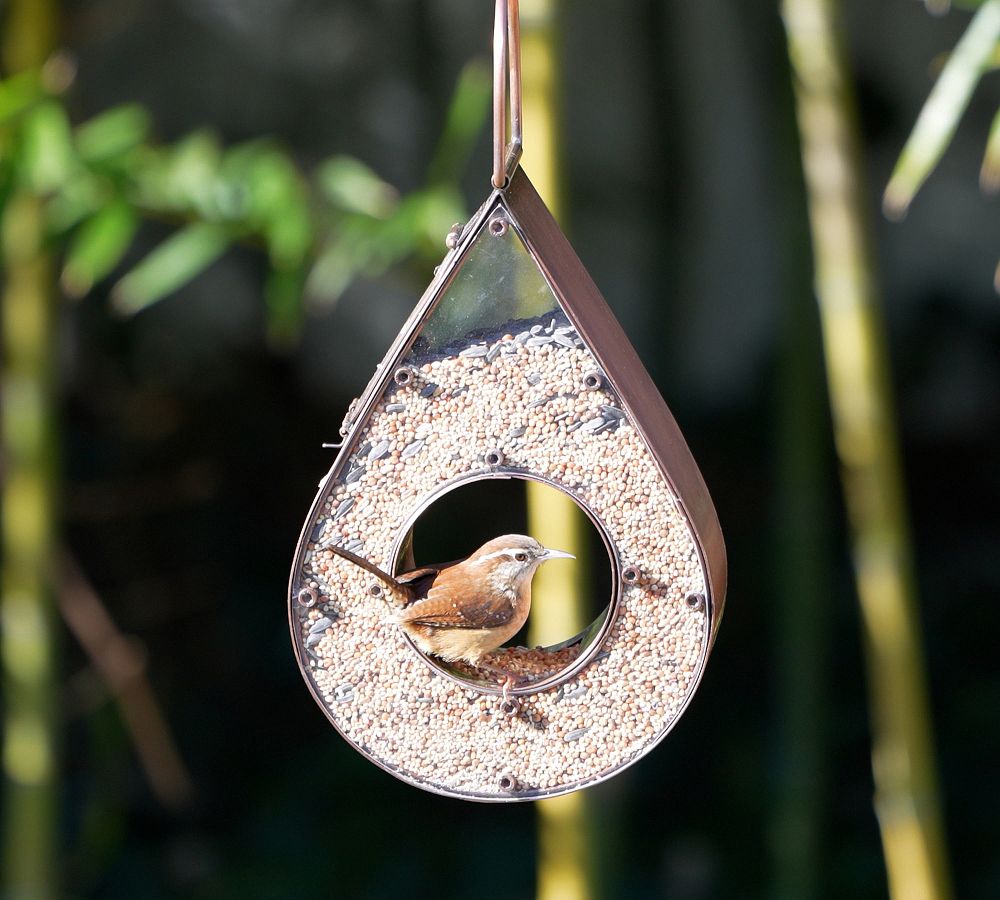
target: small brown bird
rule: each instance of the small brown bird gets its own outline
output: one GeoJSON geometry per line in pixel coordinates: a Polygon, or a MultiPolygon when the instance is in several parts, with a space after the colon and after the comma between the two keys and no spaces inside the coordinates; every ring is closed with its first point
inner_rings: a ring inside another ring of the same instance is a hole
{"type": "Polygon", "coordinates": [[[575,558],[572,554],[543,547],[537,540],[524,535],[510,534],[491,539],[466,559],[452,563],[422,567],[395,577],[398,583],[409,588],[414,600],[393,618],[421,650],[447,661],[463,661],[477,666],[484,655],[498,648],[520,630],[530,611],[532,577],[541,563],[554,558],[575,558]]]}

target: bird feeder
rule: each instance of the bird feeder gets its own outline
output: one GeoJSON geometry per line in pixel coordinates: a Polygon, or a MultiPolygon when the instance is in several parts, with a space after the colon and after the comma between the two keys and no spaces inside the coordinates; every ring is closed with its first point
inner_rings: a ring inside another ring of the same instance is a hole
{"type": "Polygon", "coordinates": [[[481,801],[517,801],[563,794],[605,780],[648,753],[671,729],[698,688],[722,613],[726,583],[725,553],[719,523],[701,475],[668,408],[598,290],[518,163],[520,154],[520,97],[516,1],[499,0],[496,37],[494,190],[469,223],[448,235],[448,251],[431,284],[342,425],[343,445],[310,510],[293,561],[289,597],[292,640],[306,684],[334,727],[366,757],[407,783],[442,794],[481,801]],[[497,657],[514,682],[503,686],[468,667],[449,665],[419,651],[390,618],[399,598],[389,577],[412,567],[410,539],[416,519],[448,492],[481,479],[517,479],[547,483],[573,499],[602,536],[613,570],[607,610],[581,634],[553,648],[504,648],[497,657]],[[506,95],[510,78],[512,139],[507,142],[506,95]]]}

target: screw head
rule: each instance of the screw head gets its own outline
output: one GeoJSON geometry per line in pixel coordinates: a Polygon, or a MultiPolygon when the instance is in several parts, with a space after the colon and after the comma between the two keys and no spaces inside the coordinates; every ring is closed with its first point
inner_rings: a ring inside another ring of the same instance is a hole
{"type": "Polygon", "coordinates": [[[512,774],[504,773],[498,777],[497,784],[500,791],[505,792],[512,792],[516,790],[518,786],[517,780],[512,774]]]}
{"type": "Polygon", "coordinates": [[[368,588],[368,594],[373,597],[377,598],[383,596],[384,592],[383,586],[377,583],[372,583],[368,588]]]}
{"type": "Polygon", "coordinates": [[[636,566],[627,566],[622,572],[622,578],[625,583],[630,584],[637,584],[641,579],[641,572],[636,566]]]}
{"type": "Polygon", "coordinates": [[[603,377],[600,372],[593,371],[586,374],[583,378],[584,388],[591,391],[600,389],[603,385],[603,377]]]}
{"type": "Polygon", "coordinates": [[[496,467],[502,465],[505,459],[504,453],[498,449],[494,449],[487,452],[484,456],[485,464],[491,467],[496,467]]]}
{"type": "Polygon", "coordinates": [[[517,715],[521,707],[520,701],[515,698],[509,698],[500,702],[499,709],[501,714],[508,718],[512,718],[517,715]]]}
{"type": "Polygon", "coordinates": [[[396,384],[402,386],[408,385],[412,382],[414,377],[413,373],[409,368],[401,367],[395,371],[393,378],[396,384]]]}
{"type": "Polygon", "coordinates": [[[318,595],[315,589],[311,587],[304,587],[298,591],[297,598],[297,602],[302,606],[308,608],[315,606],[318,599],[318,595]]]}
{"type": "Polygon", "coordinates": [[[703,595],[699,593],[688,594],[685,600],[687,606],[691,609],[698,609],[702,607],[705,599],[703,595]]]}
{"type": "Polygon", "coordinates": [[[445,240],[446,249],[453,250],[459,244],[464,228],[463,223],[455,223],[450,230],[445,240]]]}
{"type": "Polygon", "coordinates": [[[488,227],[489,233],[495,237],[499,237],[505,234],[508,228],[508,224],[505,218],[501,216],[496,216],[490,220],[488,227]]]}

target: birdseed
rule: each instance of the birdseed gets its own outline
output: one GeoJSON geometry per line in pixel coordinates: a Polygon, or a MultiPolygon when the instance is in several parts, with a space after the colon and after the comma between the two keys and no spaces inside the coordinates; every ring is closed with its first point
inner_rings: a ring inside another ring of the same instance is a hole
{"type": "Polygon", "coordinates": [[[404,780],[435,791],[474,799],[525,799],[562,793],[599,781],[647,753],[675,723],[697,685],[708,652],[710,619],[707,604],[688,605],[689,595],[708,596],[706,576],[692,529],[675,494],[595,359],[564,317],[517,321],[431,353],[412,352],[405,362],[413,377],[393,380],[323,486],[316,515],[309,523],[291,595],[293,633],[301,665],[318,701],[346,740],[404,780]],[[430,665],[389,618],[396,599],[389,589],[372,594],[373,576],[329,549],[346,546],[387,572],[403,562],[391,558],[418,510],[445,488],[486,474],[545,477],[594,513],[618,552],[621,571],[630,566],[641,576],[632,584],[619,579],[619,601],[599,647],[576,644],[551,649],[501,648],[485,660],[518,678],[516,715],[504,716],[495,684],[466,664],[430,665]],[[296,599],[305,587],[318,594],[313,606],[296,599]],[[493,451],[502,454],[502,465],[490,467],[484,460],[493,451]],[[532,681],[549,685],[534,691],[532,681]]]}

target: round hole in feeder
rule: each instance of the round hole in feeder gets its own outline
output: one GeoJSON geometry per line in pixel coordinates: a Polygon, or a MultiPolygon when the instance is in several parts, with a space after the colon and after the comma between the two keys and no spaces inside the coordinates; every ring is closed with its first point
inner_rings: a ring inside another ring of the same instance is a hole
{"type": "MultiPolygon", "coordinates": [[[[574,503],[585,515],[584,541],[576,559],[556,559],[545,562],[532,578],[531,609],[526,626],[500,647],[483,657],[478,667],[461,661],[449,663],[412,647],[437,671],[481,692],[501,694],[504,674],[513,678],[509,694],[528,694],[551,687],[574,676],[595,656],[614,619],[620,592],[617,557],[613,544],[597,518],[579,500],[543,478],[518,472],[498,470],[470,475],[446,485],[424,503],[398,535],[392,557],[395,574],[438,562],[464,559],[489,540],[505,534],[529,534],[525,482],[538,484],[533,500],[548,505],[574,503]],[[532,624],[539,617],[552,617],[564,579],[581,586],[584,603],[582,632],[567,623],[563,632],[551,636],[555,642],[540,648],[528,643],[532,624]]],[[[568,548],[549,546],[554,551],[568,548]]]]}
{"type": "Polygon", "coordinates": [[[701,607],[704,601],[704,596],[699,593],[691,593],[686,598],[686,603],[689,608],[693,609],[697,609],[701,607]]]}

